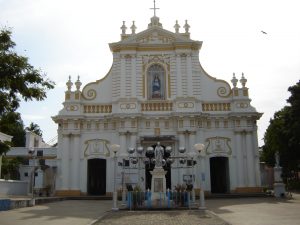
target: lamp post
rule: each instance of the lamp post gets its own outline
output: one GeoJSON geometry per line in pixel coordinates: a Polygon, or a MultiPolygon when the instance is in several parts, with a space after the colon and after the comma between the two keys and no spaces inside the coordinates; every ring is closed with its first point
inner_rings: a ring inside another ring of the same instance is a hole
{"type": "Polygon", "coordinates": [[[32,200],[31,201],[31,205],[34,206],[35,204],[34,191],[35,175],[35,149],[33,148],[29,148],[28,151],[29,156],[31,156],[33,163],[33,168],[31,174],[31,196],[32,200]]]}
{"type": "MultiPolygon", "coordinates": [[[[202,175],[201,173],[200,180],[200,205],[199,209],[203,209],[202,210],[206,209],[205,204],[205,199],[204,192],[202,186],[202,175]]],[[[200,153],[204,150],[205,146],[205,145],[201,143],[198,143],[194,145],[194,147],[199,154],[200,157],[200,153]]],[[[199,163],[200,165],[200,161],[199,159],[199,163]]]]}
{"type": "Polygon", "coordinates": [[[117,198],[116,181],[117,164],[117,152],[119,151],[120,147],[120,145],[114,144],[113,143],[110,147],[113,153],[114,153],[113,158],[114,156],[114,176],[113,181],[114,179],[113,184],[113,205],[112,209],[113,211],[117,211],[120,209],[117,206],[117,198]]]}

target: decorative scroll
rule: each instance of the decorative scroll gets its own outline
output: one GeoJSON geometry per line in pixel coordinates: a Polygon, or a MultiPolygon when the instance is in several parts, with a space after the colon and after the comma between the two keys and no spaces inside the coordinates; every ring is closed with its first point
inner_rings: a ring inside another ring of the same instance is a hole
{"type": "Polygon", "coordinates": [[[206,153],[207,155],[214,154],[218,155],[218,154],[222,155],[226,154],[227,155],[231,155],[232,151],[232,150],[230,146],[231,139],[226,137],[220,137],[216,136],[216,137],[207,138],[206,141],[207,142],[206,146],[206,153]]]}
{"type": "Polygon", "coordinates": [[[66,106],[66,110],[69,111],[78,111],[79,107],[76,105],[68,105],[70,106],[66,106]]]}
{"type": "Polygon", "coordinates": [[[84,155],[85,157],[93,155],[102,155],[108,157],[110,156],[110,153],[108,145],[111,143],[107,140],[103,139],[92,139],[85,141],[85,143],[86,147],[84,151],[84,155]]]}
{"type": "Polygon", "coordinates": [[[120,109],[127,110],[132,109],[136,109],[136,104],[134,103],[124,103],[120,104],[120,109]]]}
{"type": "Polygon", "coordinates": [[[194,108],[194,103],[192,102],[182,102],[178,103],[178,108],[194,108]]]}
{"type": "Polygon", "coordinates": [[[97,94],[97,92],[93,89],[91,89],[87,91],[85,96],[84,97],[88,100],[92,100],[96,98],[97,94]]]}
{"type": "Polygon", "coordinates": [[[219,97],[228,97],[231,93],[230,89],[226,89],[225,87],[220,87],[217,89],[217,93],[219,97]]]}

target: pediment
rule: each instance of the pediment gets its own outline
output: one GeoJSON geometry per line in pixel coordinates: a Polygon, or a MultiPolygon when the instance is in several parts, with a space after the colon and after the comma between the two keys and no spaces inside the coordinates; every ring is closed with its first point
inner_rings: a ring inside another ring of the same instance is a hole
{"type": "Polygon", "coordinates": [[[194,41],[187,37],[189,35],[178,33],[174,33],[164,29],[160,27],[151,27],[139,33],[135,34],[128,35],[125,39],[115,43],[111,43],[110,46],[112,48],[115,46],[123,46],[144,45],[142,46],[149,45],[170,45],[178,43],[185,44],[195,44],[200,45],[200,41],[194,41]]]}

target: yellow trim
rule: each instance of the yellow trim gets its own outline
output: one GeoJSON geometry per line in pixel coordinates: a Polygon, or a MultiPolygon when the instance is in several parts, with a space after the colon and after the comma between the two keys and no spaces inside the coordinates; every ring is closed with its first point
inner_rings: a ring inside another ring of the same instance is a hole
{"type": "Polygon", "coordinates": [[[135,44],[131,46],[126,46],[116,45],[111,47],[111,51],[113,52],[128,51],[173,51],[179,49],[184,49],[199,50],[201,47],[201,43],[185,43],[181,44],[175,44],[162,46],[152,45],[146,46],[142,46],[135,44]]]}
{"type": "Polygon", "coordinates": [[[108,77],[108,76],[111,72],[113,67],[113,64],[110,69],[106,75],[102,78],[98,80],[94,81],[96,82],[91,82],[87,84],[83,87],[81,96],[86,100],[93,100],[94,98],[93,99],[89,99],[84,96],[84,92],[87,87],[88,86],[93,84],[97,84],[101,82],[108,77]]]}
{"type": "Polygon", "coordinates": [[[206,72],[203,68],[199,60],[197,60],[199,64],[200,67],[205,75],[216,82],[221,82],[227,85],[228,87],[229,93],[225,96],[221,96],[217,93],[219,96],[220,97],[228,98],[229,97],[232,95],[232,92],[230,84],[226,81],[221,79],[216,79],[218,78],[213,77],[206,72]]]}

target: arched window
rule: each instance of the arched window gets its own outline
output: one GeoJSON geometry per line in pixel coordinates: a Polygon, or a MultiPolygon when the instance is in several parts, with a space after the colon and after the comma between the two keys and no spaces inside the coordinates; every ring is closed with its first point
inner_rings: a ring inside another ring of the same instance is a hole
{"type": "Polygon", "coordinates": [[[159,99],[165,99],[165,72],[164,68],[160,65],[158,64],[154,64],[149,67],[147,72],[148,94],[148,99],[154,99],[152,100],[159,99]]]}

